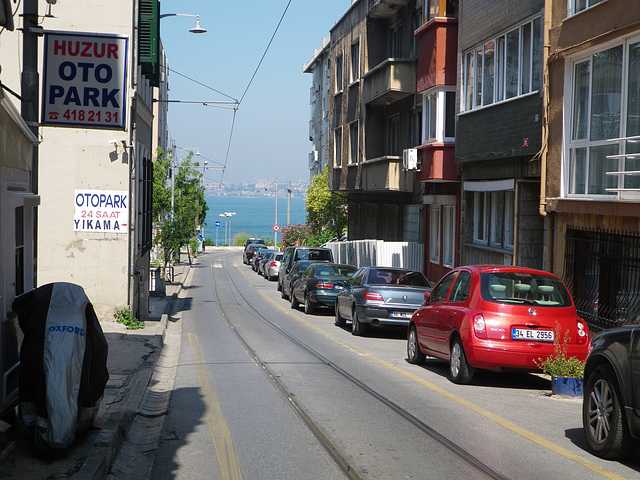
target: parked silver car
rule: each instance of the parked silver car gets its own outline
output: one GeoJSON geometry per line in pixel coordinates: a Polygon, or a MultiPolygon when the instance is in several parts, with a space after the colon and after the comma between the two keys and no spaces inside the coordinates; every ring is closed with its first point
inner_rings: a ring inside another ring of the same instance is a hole
{"type": "Polygon", "coordinates": [[[270,281],[278,279],[277,278],[280,267],[283,254],[282,252],[271,252],[265,257],[261,263],[261,272],[265,279],[270,281]]]}
{"type": "Polygon", "coordinates": [[[364,335],[367,325],[384,325],[407,326],[413,314],[424,301],[424,293],[431,290],[431,284],[421,272],[401,268],[381,267],[363,267],[354,274],[336,297],[335,314],[335,324],[342,327],[346,324],[346,320],[351,320],[352,335],[364,335]]]}

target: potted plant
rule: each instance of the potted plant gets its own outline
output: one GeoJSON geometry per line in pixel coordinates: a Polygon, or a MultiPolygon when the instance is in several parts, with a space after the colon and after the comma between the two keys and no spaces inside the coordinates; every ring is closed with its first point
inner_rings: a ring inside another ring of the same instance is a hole
{"type": "Polygon", "coordinates": [[[551,377],[552,394],[576,397],[582,397],[585,361],[572,357],[567,356],[567,343],[568,331],[565,332],[562,343],[558,340],[560,337],[560,325],[556,323],[556,332],[554,343],[554,353],[550,355],[545,359],[539,358],[536,363],[543,373],[551,377]]]}

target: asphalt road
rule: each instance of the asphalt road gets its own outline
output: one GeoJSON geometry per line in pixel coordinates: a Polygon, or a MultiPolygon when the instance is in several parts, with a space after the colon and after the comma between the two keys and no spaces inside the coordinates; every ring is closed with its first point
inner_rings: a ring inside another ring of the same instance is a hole
{"type": "Polygon", "coordinates": [[[373,328],[366,337],[353,337],[348,329],[336,328],[332,310],[309,315],[291,309],[276,290],[276,282],[268,282],[242,263],[240,253],[207,252],[199,262],[181,304],[182,337],[178,368],[169,409],[156,458],[152,479],[215,479],[460,478],[563,479],[640,478],[640,460],[625,463],[604,461],[588,454],[581,427],[581,400],[550,397],[550,381],[539,375],[477,372],[472,386],[455,385],[447,379],[447,364],[429,359],[423,367],[407,363],[405,331],[373,328]]]}

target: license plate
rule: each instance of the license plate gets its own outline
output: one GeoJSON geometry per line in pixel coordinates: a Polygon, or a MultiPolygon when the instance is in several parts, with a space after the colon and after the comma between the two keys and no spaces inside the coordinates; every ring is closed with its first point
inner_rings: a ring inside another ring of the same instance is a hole
{"type": "Polygon", "coordinates": [[[408,312],[403,312],[395,311],[391,313],[391,315],[392,317],[397,318],[409,319],[412,317],[412,313],[408,312]]]}
{"type": "Polygon", "coordinates": [[[335,286],[334,284],[334,289],[337,290],[342,289],[345,287],[342,285],[336,284],[335,286]]]}
{"type": "Polygon", "coordinates": [[[526,340],[531,341],[554,342],[554,331],[550,330],[538,330],[530,329],[512,328],[511,332],[513,340],[526,340]]]}

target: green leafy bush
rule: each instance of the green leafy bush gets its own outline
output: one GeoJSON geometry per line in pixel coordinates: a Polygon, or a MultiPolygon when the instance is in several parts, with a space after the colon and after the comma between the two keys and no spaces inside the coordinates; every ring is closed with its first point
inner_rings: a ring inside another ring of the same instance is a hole
{"type": "Polygon", "coordinates": [[[144,328],[145,326],[144,322],[139,320],[135,317],[132,316],[131,308],[127,307],[115,310],[114,317],[118,323],[123,323],[127,328],[132,330],[144,328]]]}
{"type": "Polygon", "coordinates": [[[545,359],[540,358],[534,363],[547,375],[557,377],[565,377],[584,378],[584,373],[585,362],[574,357],[567,357],[568,329],[565,333],[561,344],[559,340],[560,336],[560,324],[556,321],[554,348],[554,353],[550,355],[545,359]]]}

